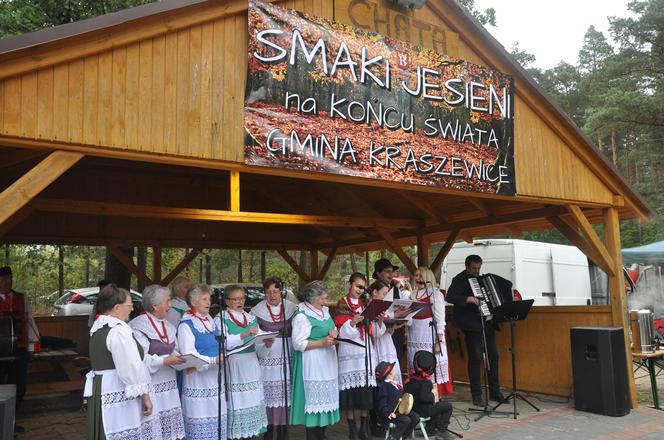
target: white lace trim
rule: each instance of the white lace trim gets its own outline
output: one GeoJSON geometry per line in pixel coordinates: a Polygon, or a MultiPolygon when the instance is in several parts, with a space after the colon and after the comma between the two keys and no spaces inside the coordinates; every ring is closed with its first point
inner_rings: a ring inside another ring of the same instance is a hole
{"type": "MultiPolygon", "coordinates": [[[[193,325],[196,330],[202,333],[208,333],[210,329],[218,330],[217,324],[213,318],[209,315],[207,316],[208,320],[205,322],[209,323],[207,329],[204,324],[198,319],[193,319],[192,315],[185,313],[182,317],[181,322],[186,321],[192,321],[193,325]]],[[[204,319],[205,318],[196,312],[196,316],[200,317],[200,318],[204,319]]]]}
{"type": "Polygon", "coordinates": [[[124,325],[128,327],[128,324],[121,320],[115,317],[108,315],[100,315],[95,321],[89,332],[91,337],[95,332],[99,330],[106,325],[112,328],[118,325],[124,325]]]}
{"type": "MultiPolygon", "coordinates": [[[[271,408],[277,408],[284,407],[285,403],[284,394],[284,384],[283,380],[269,381],[264,380],[263,385],[266,407],[271,408]]],[[[290,378],[287,382],[287,398],[289,406],[291,402],[291,383],[290,378]]]]}
{"type": "Polygon", "coordinates": [[[329,308],[323,305],[322,311],[323,315],[321,318],[320,314],[316,314],[316,312],[320,312],[311,305],[311,304],[304,302],[298,305],[298,309],[302,312],[308,316],[315,318],[317,320],[322,321],[326,320],[330,318],[329,308]]]}
{"type": "MultiPolygon", "coordinates": [[[[343,372],[339,374],[339,391],[344,390],[356,388],[361,388],[366,386],[367,373],[364,371],[351,371],[347,372],[343,372]]],[[[370,372],[368,375],[369,382],[369,386],[376,386],[375,376],[370,372]]]]}
{"type": "Polygon", "coordinates": [[[259,403],[261,404],[252,407],[232,410],[229,417],[229,423],[228,432],[229,438],[236,439],[247,438],[251,438],[258,435],[263,428],[267,427],[268,421],[264,402],[259,403]]]}
{"type": "Polygon", "coordinates": [[[107,440],[145,440],[162,439],[161,430],[158,418],[150,418],[141,423],[139,427],[112,433],[105,433],[107,440]]]}
{"type": "MultiPolygon", "coordinates": [[[[218,421],[217,417],[209,417],[197,418],[185,417],[184,421],[187,440],[209,440],[218,438],[218,421]]],[[[226,439],[227,419],[226,414],[222,413],[221,424],[221,438],[226,439]]]]}
{"type": "Polygon", "coordinates": [[[338,379],[322,381],[304,380],[305,400],[305,413],[312,414],[329,412],[338,410],[339,406],[339,398],[338,379]]]}
{"type": "Polygon", "coordinates": [[[179,406],[178,407],[162,411],[158,413],[158,416],[160,424],[162,437],[163,440],[180,440],[185,438],[185,430],[182,412],[179,406]]]}

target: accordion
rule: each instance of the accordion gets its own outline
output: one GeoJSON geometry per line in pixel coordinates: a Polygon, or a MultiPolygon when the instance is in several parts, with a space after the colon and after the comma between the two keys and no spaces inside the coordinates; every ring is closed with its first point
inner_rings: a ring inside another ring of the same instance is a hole
{"type": "Polygon", "coordinates": [[[480,315],[488,320],[492,319],[494,309],[502,305],[502,293],[496,280],[492,274],[487,274],[477,277],[473,277],[469,278],[469,281],[473,295],[481,301],[479,307],[480,315]]]}

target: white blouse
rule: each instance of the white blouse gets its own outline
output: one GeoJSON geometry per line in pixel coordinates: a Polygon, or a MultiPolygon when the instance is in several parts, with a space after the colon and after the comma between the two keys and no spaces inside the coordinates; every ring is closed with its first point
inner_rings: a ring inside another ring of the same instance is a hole
{"type": "Polygon", "coordinates": [[[150,392],[151,380],[149,372],[141,359],[139,351],[131,329],[128,324],[114,317],[107,315],[101,315],[95,322],[90,330],[91,337],[98,330],[108,324],[111,328],[106,339],[106,347],[111,353],[118,377],[125,386],[125,394],[127,398],[136,397],[150,392]]]}
{"type": "Polygon", "coordinates": [[[322,317],[311,310],[307,306],[303,302],[299,309],[305,313],[298,314],[293,318],[292,325],[293,328],[292,333],[292,344],[294,349],[301,352],[305,351],[308,344],[308,339],[311,333],[312,326],[307,316],[311,316],[320,321],[323,321],[331,317],[330,316],[328,307],[323,307],[322,311],[323,315],[322,317]]]}

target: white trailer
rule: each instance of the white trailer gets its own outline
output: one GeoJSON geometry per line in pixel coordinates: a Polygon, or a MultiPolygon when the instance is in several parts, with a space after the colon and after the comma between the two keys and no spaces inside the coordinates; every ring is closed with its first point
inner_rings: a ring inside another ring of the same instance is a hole
{"type": "Polygon", "coordinates": [[[483,259],[482,274],[493,273],[512,281],[513,285],[521,294],[523,299],[535,299],[534,305],[542,306],[561,305],[590,305],[592,302],[590,278],[587,258],[578,248],[571,246],[513,239],[489,239],[485,240],[476,240],[471,244],[463,242],[455,244],[441,266],[441,286],[447,289],[453,277],[465,269],[465,259],[468,255],[477,254],[483,259]]]}

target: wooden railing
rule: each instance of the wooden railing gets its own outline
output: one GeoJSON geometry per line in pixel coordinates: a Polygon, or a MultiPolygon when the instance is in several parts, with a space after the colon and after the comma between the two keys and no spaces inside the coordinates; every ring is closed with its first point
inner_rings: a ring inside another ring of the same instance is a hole
{"type": "MultiPolygon", "coordinates": [[[[517,389],[567,397],[573,394],[570,333],[570,328],[579,326],[598,327],[611,327],[611,306],[541,306],[533,308],[525,321],[518,322],[515,326],[515,342],[517,381],[517,389]]],[[[468,381],[467,368],[467,352],[463,334],[451,323],[451,306],[447,311],[447,324],[446,331],[450,364],[454,380],[468,381]]],[[[499,370],[501,386],[505,388],[512,388],[511,356],[509,351],[510,345],[510,326],[502,323],[500,331],[496,332],[497,344],[500,356],[499,370]]]]}
{"type": "Polygon", "coordinates": [[[78,316],[57,316],[35,317],[35,321],[39,330],[41,335],[53,336],[72,340],[76,345],[75,350],[82,356],[88,356],[89,348],[89,342],[88,315],[80,315],[78,316]]]}

